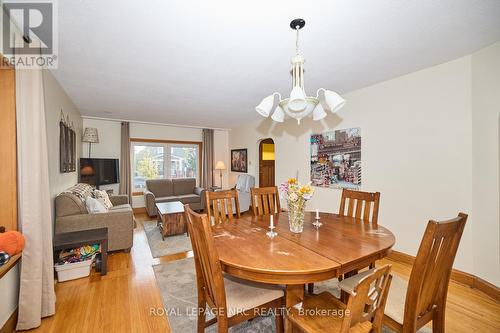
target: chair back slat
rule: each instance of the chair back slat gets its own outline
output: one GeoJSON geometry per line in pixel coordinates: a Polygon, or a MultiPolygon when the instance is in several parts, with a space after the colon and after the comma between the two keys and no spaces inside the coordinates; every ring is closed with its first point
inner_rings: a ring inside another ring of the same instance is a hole
{"type": "MultiPolygon", "coordinates": [[[[269,206],[269,214],[273,214],[276,213],[275,206],[275,201],[274,196],[273,194],[269,194],[267,195],[267,199],[269,206]]],[[[278,200],[279,202],[279,198],[277,198],[278,200]]]]}
{"type": "Polygon", "coordinates": [[[373,193],[343,189],[342,194],[341,202],[339,210],[339,215],[351,217],[355,217],[355,218],[370,222],[376,225],[378,222],[378,215],[380,196],[380,192],[375,192],[373,193]],[[346,210],[346,203],[347,205],[347,213],[346,210]]]}
{"type": "Polygon", "coordinates": [[[262,208],[263,214],[269,214],[269,206],[268,199],[267,195],[264,194],[262,197],[262,208]]]}
{"type": "Polygon", "coordinates": [[[215,223],[216,224],[223,223],[227,221],[232,221],[235,214],[237,218],[240,218],[240,211],[237,190],[231,190],[212,192],[207,191],[205,194],[207,211],[209,219],[213,218],[215,223]],[[234,213],[233,210],[233,201],[234,203],[234,213]]]}
{"type": "Polygon", "coordinates": [[[373,332],[380,332],[386,302],[392,278],[390,274],[391,265],[387,265],[375,269],[371,274],[364,277],[354,289],[348,300],[346,309],[351,313],[344,318],[342,325],[341,332],[348,332],[350,328],[361,322],[371,321],[373,326],[373,332]]]}
{"type": "Polygon", "coordinates": [[[371,208],[372,202],[368,201],[365,201],[365,205],[364,209],[363,220],[369,221],[370,219],[371,208]]]}
{"type": "Polygon", "coordinates": [[[410,325],[410,327],[416,325],[418,319],[435,308],[444,307],[446,300],[449,282],[454,261],[465,225],[468,216],[462,212],[457,217],[453,219],[441,222],[429,221],[419,248],[412,270],[409,281],[405,304],[404,325],[410,325]]]}
{"type": "Polygon", "coordinates": [[[188,228],[194,255],[198,292],[204,294],[207,302],[212,308],[221,309],[226,309],[226,299],[222,271],[217,251],[213,239],[210,222],[206,214],[201,215],[196,213],[188,207],[190,206],[185,204],[185,211],[184,215],[188,228]]]}
{"type": "Polygon", "coordinates": [[[353,216],[354,206],[355,199],[351,198],[349,199],[348,210],[347,215],[349,216],[353,216]]]}
{"type": "Polygon", "coordinates": [[[361,215],[363,206],[363,201],[361,200],[356,200],[356,208],[355,217],[359,219],[361,219],[361,215]]]}
{"type": "Polygon", "coordinates": [[[280,202],[279,195],[277,187],[265,187],[261,188],[251,188],[252,208],[253,213],[255,216],[259,216],[272,214],[279,213],[280,209],[280,202]]]}
{"type": "Polygon", "coordinates": [[[227,215],[229,216],[233,216],[233,212],[231,199],[226,198],[224,199],[225,207],[227,207],[227,215]]]}

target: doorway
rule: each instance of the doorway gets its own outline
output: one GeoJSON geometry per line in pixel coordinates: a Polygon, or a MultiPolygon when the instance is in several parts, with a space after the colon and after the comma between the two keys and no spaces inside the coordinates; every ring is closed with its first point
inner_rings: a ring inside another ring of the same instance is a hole
{"type": "Polygon", "coordinates": [[[272,138],[262,139],[259,145],[259,187],[266,187],[275,186],[275,144],[272,138]]]}

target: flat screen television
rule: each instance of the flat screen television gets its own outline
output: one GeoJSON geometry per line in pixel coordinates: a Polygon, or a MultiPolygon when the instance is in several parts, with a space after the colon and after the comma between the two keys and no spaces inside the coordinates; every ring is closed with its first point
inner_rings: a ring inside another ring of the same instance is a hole
{"type": "Polygon", "coordinates": [[[90,184],[95,186],[119,183],[119,159],[95,158],[80,158],[80,182],[90,184]]]}

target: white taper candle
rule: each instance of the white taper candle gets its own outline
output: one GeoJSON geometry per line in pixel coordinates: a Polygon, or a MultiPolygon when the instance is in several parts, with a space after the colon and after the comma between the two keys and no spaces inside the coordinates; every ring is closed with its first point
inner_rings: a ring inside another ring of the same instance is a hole
{"type": "Polygon", "coordinates": [[[273,228],[274,226],[273,215],[270,215],[270,227],[273,228]]]}

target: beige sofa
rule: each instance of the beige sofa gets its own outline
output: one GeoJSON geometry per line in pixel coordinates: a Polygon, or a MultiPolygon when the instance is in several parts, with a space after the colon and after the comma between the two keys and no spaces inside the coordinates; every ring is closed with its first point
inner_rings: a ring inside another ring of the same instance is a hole
{"type": "Polygon", "coordinates": [[[89,214],[84,201],[87,196],[91,195],[92,191],[92,187],[87,184],[78,184],[58,195],[55,200],[55,210],[56,214],[55,227],[55,232],[59,233],[108,227],[108,251],[121,250],[130,250],[133,244],[134,214],[127,195],[110,196],[110,200],[113,205],[107,213],[89,214]]]}
{"type": "Polygon", "coordinates": [[[146,180],[146,190],[144,193],[146,208],[148,215],[152,217],[157,215],[155,203],[166,202],[179,201],[185,204],[189,204],[192,210],[203,210],[205,206],[205,200],[204,195],[205,189],[196,186],[196,178],[180,178],[178,179],[162,179],[146,180]]]}

